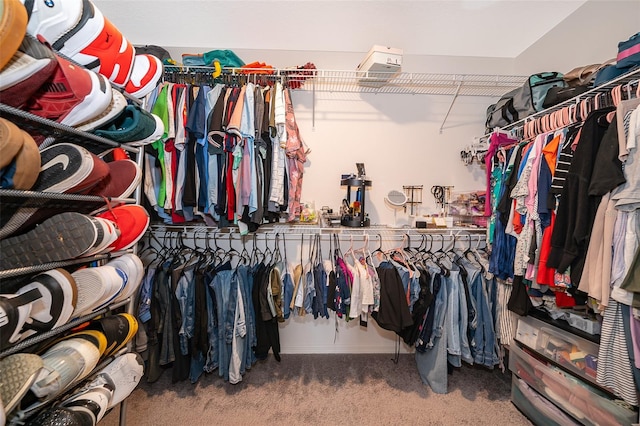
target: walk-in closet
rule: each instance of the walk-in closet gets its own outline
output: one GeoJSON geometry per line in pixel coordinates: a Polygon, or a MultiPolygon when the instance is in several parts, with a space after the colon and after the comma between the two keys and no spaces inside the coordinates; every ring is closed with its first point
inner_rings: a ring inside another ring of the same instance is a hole
{"type": "Polygon", "coordinates": [[[386,424],[632,425],[640,423],[640,298],[640,153],[640,2],[635,0],[499,1],[246,1],[2,0],[0,34],[0,425],[241,425],[267,423],[308,424],[347,422],[386,424]]]}

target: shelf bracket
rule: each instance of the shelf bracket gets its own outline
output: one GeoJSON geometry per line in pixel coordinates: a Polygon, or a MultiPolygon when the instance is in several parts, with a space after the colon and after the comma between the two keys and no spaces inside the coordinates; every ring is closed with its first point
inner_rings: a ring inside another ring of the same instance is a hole
{"type": "Polygon", "coordinates": [[[452,100],[447,112],[441,125],[439,131],[440,134],[442,134],[444,126],[446,122],[454,104],[459,94],[462,85],[462,81],[460,81],[457,86],[452,100]]]}

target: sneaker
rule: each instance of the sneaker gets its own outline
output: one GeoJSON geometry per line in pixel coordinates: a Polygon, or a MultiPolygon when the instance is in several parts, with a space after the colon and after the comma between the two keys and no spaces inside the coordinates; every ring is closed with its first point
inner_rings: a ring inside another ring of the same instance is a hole
{"type": "Polygon", "coordinates": [[[65,269],[54,269],[49,271],[36,275],[19,288],[14,297],[0,296],[0,302],[3,306],[7,315],[6,327],[2,327],[3,335],[0,341],[3,347],[7,344],[14,344],[36,334],[47,332],[68,322],[74,310],[77,298],[77,290],[75,281],[65,269]],[[20,317],[20,303],[28,303],[29,308],[26,316],[20,317]]]}
{"type": "Polygon", "coordinates": [[[94,245],[94,247],[87,252],[84,256],[90,256],[110,251],[107,249],[120,237],[120,231],[114,222],[106,219],[93,217],[94,221],[100,226],[102,232],[99,231],[99,237],[94,245]]]}
{"type": "Polygon", "coordinates": [[[125,87],[126,92],[137,98],[142,98],[151,92],[159,82],[163,72],[163,63],[153,55],[143,54],[141,55],[136,55],[133,63],[133,67],[130,78],[125,87]]]}
{"type": "Polygon", "coordinates": [[[107,376],[100,374],[97,377],[59,404],[61,406],[83,417],[83,426],[94,426],[103,418],[107,411],[115,389],[115,385],[111,379],[107,376]]]}
{"type": "Polygon", "coordinates": [[[30,389],[40,400],[50,400],[61,394],[65,390],[87,376],[96,366],[106,346],[106,340],[103,334],[96,331],[85,331],[80,335],[76,334],[57,343],[50,348],[41,356],[44,364],[30,389]]]}
{"type": "Polygon", "coordinates": [[[21,149],[24,142],[24,138],[20,128],[10,121],[0,117],[0,169],[4,168],[10,164],[21,149]]]}
{"type": "Polygon", "coordinates": [[[91,190],[91,194],[109,198],[126,198],[131,196],[142,180],[142,171],[138,164],[131,160],[119,160],[106,163],[109,169],[109,175],[91,190]]]}
{"type": "Polygon", "coordinates": [[[115,297],[124,286],[124,279],[113,266],[104,266],[83,268],[76,271],[72,274],[77,286],[78,292],[78,300],[72,316],[79,317],[90,313],[108,305],[115,297]]]}
{"type": "Polygon", "coordinates": [[[78,258],[95,246],[98,235],[98,231],[92,217],[74,212],[65,212],[54,216],[48,219],[29,232],[4,239],[0,241],[0,251],[3,255],[0,259],[0,269],[10,269],[78,258]]]}
{"type": "Polygon", "coordinates": [[[144,362],[141,356],[136,353],[128,353],[118,357],[103,369],[99,374],[107,376],[111,379],[115,386],[113,396],[109,404],[108,408],[113,408],[129,396],[133,391],[140,381],[144,373],[144,362]]]}
{"type": "Polygon", "coordinates": [[[97,7],[88,0],[83,0],[83,15],[79,23],[63,37],[52,43],[52,47],[56,50],[93,71],[101,74],[110,80],[115,86],[124,87],[130,76],[134,65],[135,48],[123,35],[102,13],[97,7]]]}
{"type": "Polygon", "coordinates": [[[111,247],[113,251],[127,250],[135,245],[143,236],[150,223],[150,218],[146,210],[142,206],[136,204],[117,206],[97,215],[97,217],[113,220],[121,231],[121,236],[111,247]]]}
{"type": "Polygon", "coordinates": [[[103,355],[104,358],[115,354],[127,344],[135,335],[138,329],[138,322],[134,316],[126,313],[121,314],[111,315],[91,321],[85,330],[96,330],[102,332],[105,336],[107,340],[107,347],[103,355]]]}
{"type": "Polygon", "coordinates": [[[76,126],[75,126],[77,130],[88,132],[100,127],[116,119],[123,111],[127,105],[127,99],[117,90],[112,87],[112,99],[107,109],[100,114],[89,121],[76,126]]]}
{"type": "Polygon", "coordinates": [[[127,253],[110,261],[106,264],[112,266],[126,274],[126,283],[124,288],[117,296],[114,302],[122,301],[132,296],[138,290],[144,275],[144,266],[140,258],[135,254],[131,253],[127,253]]]}
{"type": "Polygon", "coordinates": [[[27,35],[24,39],[18,50],[0,73],[0,101],[5,104],[19,109],[23,107],[26,103],[46,81],[50,79],[57,66],[57,62],[53,53],[49,48],[27,35]]]}
{"type": "Polygon", "coordinates": [[[77,0],[51,1],[45,0],[23,0],[24,6],[29,17],[27,28],[27,32],[34,37],[45,41],[51,45],[65,35],[79,23],[83,13],[83,0],[77,0]]]}
{"type": "Polygon", "coordinates": [[[115,406],[128,397],[138,384],[143,374],[143,361],[139,354],[129,353],[116,358],[99,372],[94,379],[62,402],[61,406],[84,415],[90,422],[84,425],[95,425],[103,418],[107,410],[115,406]]]}
{"type": "Polygon", "coordinates": [[[120,143],[124,143],[134,146],[140,146],[152,143],[156,141],[162,137],[164,133],[164,125],[161,119],[156,115],[148,112],[136,105],[129,105],[124,110],[116,119],[105,126],[93,131],[94,134],[120,143]]]}
{"type": "Polygon", "coordinates": [[[91,419],[87,418],[83,414],[65,407],[56,406],[52,408],[42,411],[34,418],[29,420],[29,426],[85,426],[90,425],[91,419]]]}
{"type": "Polygon", "coordinates": [[[26,33],[27,23],[28,18],[26,11],[21,3],[17,0],[3,0],[3,4],[0,10],[0,39],[2,42],[2,49],[0,49],[0,70],[11,60],[13,55],[17,50],[21,43],[26,33]]]}
{"type": "Polygon", "coordinates": [[[27,102],[24,108],[27,112],[70,126],[80,125],[103,113],[108,107],[111,101],[112,93],[110,84],[105,77],[77,66],[66,60],[56,55],[57,66],[51,79],[42,85],[34,95],[27,102]]]}
{"type": "Polygon", "coordinates": [[[96,179],[90,177],[96,163],[95,159],[89,151],[82,147],[71,143],[58,143],[44,149],[41,153],[41,162],[42,164],[39,177],[34,189],[43,192],[72,193],[77,189],[85,189],[90,185],[83,183],[87,180],[92,181],[96,179]]]}
{"type": "Polygon", "coordinates": [[[23,142],[22,147],[15,157],[13,162],[15,166],[12,178],[13,184],[13,189],[22,190],[30,190],[34,186],[39,174],[41,156],[36,143],[32,136],[23,130],[20,130],[23,138],[23,142]]]}
{"type": "Polygon", "coordinates": [[[21,353],[10,355],[0,361],[0,399],[4,405],[4,412],[11,413],[30,388],[43,366],[43,361],[41,357],[34,354],[21,353]]]}
{"type": "MultiPolygon", "coordinates": [[[[108,166],[98,158],[82,147],[69,143],[58,143],[40,152],[41,167],[37,179],[31,189],[40,192],[71,193],[82,193],[89,190],[108,175],[108,166]]],[[[46,203],[44,204],[32,204],[28,206],[15,205],[9,205],[0,210],[0,238],[4,238],[31,228],[49,218],[66,210],[58,202],[55,209],[46,203]]],[[[69,205],[68,210],[73,206],[69,205]]]]}

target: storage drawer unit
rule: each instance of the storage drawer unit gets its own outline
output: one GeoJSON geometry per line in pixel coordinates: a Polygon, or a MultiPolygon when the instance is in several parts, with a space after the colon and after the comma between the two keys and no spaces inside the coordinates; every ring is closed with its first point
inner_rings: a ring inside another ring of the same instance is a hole
{"type": "Polygon", "coordinates": [[[587,425],[631,425],[637,421],[637,413],[623,401],[610,398],[607,394],[574,377],[558,368],[545,364],[527,353],[514,344],[510,346],[509,367],[512,372],[545,397],[581,423],[587,425]]]}
{"type": "Polygon", "coordinates": [[[511,398],[514,405],[530,420],[536,425],[555,426],[570,426],[581,425],[530,387],[521,379],[513,375],[512,378],[512,391],[511,398]]]}
{"type": "Polygon", "coordinates": [[[597,364],[599,348],[598,344],[569,333],[560,330],[551,325],[531,317],[519,317],[518,322],[516,340],[545,357],[556,362],[582,378],[596,385],[597,364]]]}

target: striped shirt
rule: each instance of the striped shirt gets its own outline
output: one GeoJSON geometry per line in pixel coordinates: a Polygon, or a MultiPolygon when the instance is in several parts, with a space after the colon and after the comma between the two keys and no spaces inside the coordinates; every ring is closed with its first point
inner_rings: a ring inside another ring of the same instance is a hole
{"type": "Polygon", "coordinates": [[[603,322],[601,332],[601,339],[599,349],[597,371],[597,382],[605,387],[612,389],[616,395],[620,396],[623,400],[632,405],[637,406],[638,401],[626,339],[623,321],[629,321],[630,317],[624,318],[621,305],[611,298],[603,314],[603,322]]]}
{"type": "Polygon", "coordinates": [[[573,156],[573,152],[572,145],[578,133],[578,128],[573,128],[567,134],[564,143],[558,157],[554,177],[553,176],[550,192],[558,196],[562,193],[562,189],[565,183],[573,156]]]}

